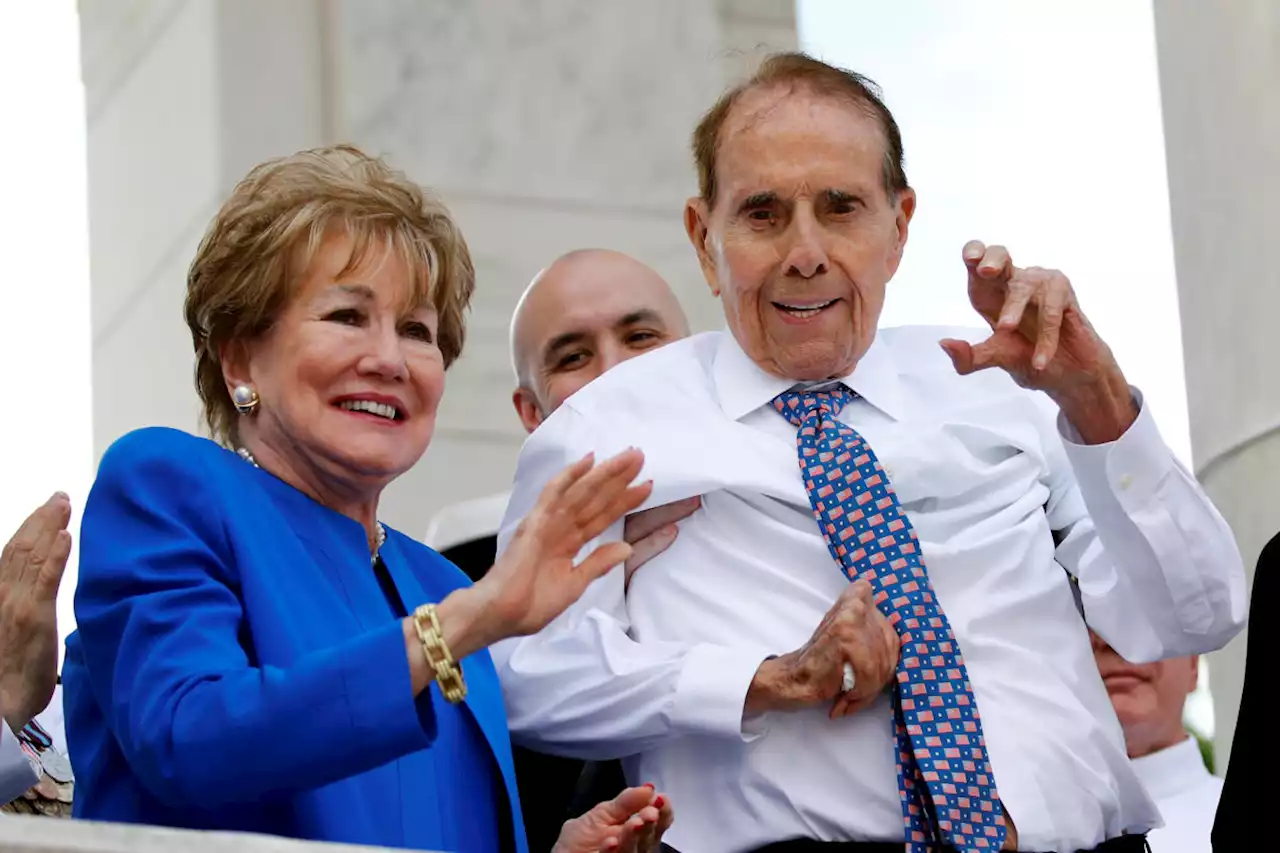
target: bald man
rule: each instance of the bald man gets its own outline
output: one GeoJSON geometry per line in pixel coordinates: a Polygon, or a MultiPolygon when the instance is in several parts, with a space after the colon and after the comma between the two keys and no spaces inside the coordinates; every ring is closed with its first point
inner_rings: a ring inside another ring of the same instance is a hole
{"type": "MultiPolygon", "coordinates": [[[[518,302],[511,322],[511,351],[517,386],[511,399],[526,431],[532,432],[572,394],[618,364],[689,335],[687,317],[666,281],[650,267],[623,253],[601,249],[583,249],[560,256],[534,278],[518,302]]],[[[530,849],[550,849],[563,821],[600,801],[610,799],[626,785],[618,762],[587,763],[533,753],[517,746],[514,754],[530,849]]],[[[677,533],[676,522],[692,513],[700,504],[694,499],[646,511],[628,519],[624,536],[634,549],[626,565],[626,577],[673,542],[677,533]]],[[[496,543],[486,538],[483,565],[491,564],[496,543]]]]}
{"type": "MultiPolygon", "coordinates": [[[[688,323],[679,302],[664,279],[650,267],[623,253],[602,249],[581,249],[562,255],[535,276],[518,301],[510,326],[511,357],[517,385],[512,397],[517,416],[530,434],[569,396],[617,364],[689,335],[688,323]]],[[[495,495],[455,507],[434,519],[426,540],[476,581],[494,563],[497,529],[507,496],[495,495]],[[442,531],[489,528],[492,534],[452,537],[444,547],[437,544],[442,531]]],[[[639,514],[628,520],[625,535],[634,550],[627,564],[628,575],[672,542],[676,534],[675,521],[688,515],[699,504],[693,499],[639,514]]]]}
{"type": "Polygon", "coordinates": [[[511,331],[512,358],[518,386],[513,395],[515,409],[527,431],[531,432],[568,397],[617,364],[689,335],[688,323],[680,305],[667,283],[653,269],[623,253],[598,248],[573,251],[557,259],[534,279],[521,298],[513,316],[511,331]]]}

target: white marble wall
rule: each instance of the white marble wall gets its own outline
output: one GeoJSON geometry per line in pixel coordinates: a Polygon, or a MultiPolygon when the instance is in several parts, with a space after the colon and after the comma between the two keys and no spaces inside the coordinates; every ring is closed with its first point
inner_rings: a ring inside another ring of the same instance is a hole
{"type": "Polygon", "coordinates": [[[317,142],[320,132],[316,40],[299,23],[315,17],[315,4],[306,0],[280,0],[266,5],[247,0],[168,0],[126,2],[83,0],[80,5],[88,139],[93,340],[95,449],[99,456],[119,434],[140,426],[159,423],[197,431],[201,424],[192,379],[191,339],[182,319],[186,269],[209,219],[235,180],[261,159],[317,142]]]}
{"type": "Polygon", "coordinates": [[[217,111],[213,108],[217,57],[210,37],[214,11],[205,3],[116,3],[100,0],[81,3],[83,77],[86,83],[91,247],[91,309],[93,333],[95,450],[98,455],[122,432],[151,422],[193,429],[197,422],[190,375],[190,340],[181,321],[185,266],[214,207],[217,190],[217,111]]]}
{"type": "Polygon", "coordinates": [[[681,205],[695,187],[687,139],[702,110],[763,51],[797,46],[791,0],[472,0],[466,3],[389,0],[80,0],[89,135],[96,453],[128,429],[154,423],[199,430],[189,337],[181,316],[186,268],[205,225],[232,184],[258,160],[317,144],[346,140],[385,156],[415,179],[438,190],[460,220],[477,261],[478,285],[465,355],[452,371],[436,439],[424,462],[390,488],[382,512],[389,523],[417,535],[440,506],[505,489],[523,435],[511,407],[506,324],[519,292],[543,264],[573,247],[606,246],[636,254],[670,279],[699,329],[718,323],[718,306],[707,294],[682,231],[681,205]]]}
{"type": "MultiPolygon", "coordinates": [[[[1280,221],[1275,200],[1280,194],[1280,6],[1272,0],[1244,0],[1210,5],[1196,0],[1160,0],[1154,3],[1192,444],[1199,477],[1234,530],[1250,574],[1262,547],[1280,528],[1280,385],[1274,373],[1277,361],[1275,319],[1280,313],[1280,253],[1276,242],[1280,221]]],[[[1243,636],[1210,659],[1215,707],[1218,768],[1225,769],[1238,708],[1243,676],[1245,640],[1243,636]]]]}

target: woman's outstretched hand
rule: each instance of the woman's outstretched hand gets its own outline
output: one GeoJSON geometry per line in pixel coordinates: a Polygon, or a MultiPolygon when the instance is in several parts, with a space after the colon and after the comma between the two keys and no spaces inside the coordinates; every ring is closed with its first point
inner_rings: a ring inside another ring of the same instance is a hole
{"type": "Polygon", "coordinates": [[[583,815],[565,823],[552,853],[653,853],[658,850],[664,832],[672,825],[674,815],[669,799],[657,793],[649,786],[627,788],[614,799],[599,804],[583,815]]]}
{"type": "MultiPolygon", "coordinates": [[[[592,454],[567,467],[545,487],[533,509],[521,521],[506,551],[478,584],[455,591],[436,607],[442,635],[455,661],[506,638],[536,633],[576,601],[592,582],[628,559],[633,549],[626,541],[608,542],[596,548],[578,564],[574,560],[585,545],[647,500],[653,484],[631,485],[643,466],[643,453],[632,448],[596,465],[592,454]]],[[[418,640],[412,616],[402,621],[414,695],[426,687],[435,676],[418,640]]]]}
{"type": "Polygon", "coordinates": [[[597,464],[590,455],[564,469],[543,491],[534,507],[520,523],[505,552],[477,586],[485,589],[494,617],[504,623],[503,637],[536,633],[578,599],[590,583],[630,557],[632,547],[622,540],[601,545],[576,565],[575,560],[580,550],[614,523],[643,503],[649,496],[652,484],[631,485],[643,466],[643,453],[633,448],[597,464]]]}

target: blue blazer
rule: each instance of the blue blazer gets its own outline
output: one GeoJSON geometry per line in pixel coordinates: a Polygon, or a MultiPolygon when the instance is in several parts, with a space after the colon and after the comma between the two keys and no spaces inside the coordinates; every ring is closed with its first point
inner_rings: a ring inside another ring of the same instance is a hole
{"type": "MultiPolygon", "coordinates": [[[[414,699],[402,630],[371,568],[365,529],[211,442],[169,429],[151,428],[124,436],[105,454],[83,515],[75,609],[79,630],[69,638],[63,676],[67,735],[77,778],[75,817],[193,828],[253,831],[318,840],[434,850],[527,852],[500,686],[489,655],[482,651],[461,662],[470,693],[462,705],[448,704],[434,685],[414,699]]],[[[381,553],[404,607],[439,601],[469,580],[436,552],[390,529],[381,553]]]]}

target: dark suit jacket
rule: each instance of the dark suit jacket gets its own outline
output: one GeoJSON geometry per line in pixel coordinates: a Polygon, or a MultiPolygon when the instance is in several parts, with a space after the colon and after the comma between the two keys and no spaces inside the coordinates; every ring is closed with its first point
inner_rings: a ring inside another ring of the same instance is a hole
{"type": "MultiPolygon", "coordinates": [[[[413,696],[402,628],[374,574],[364,528],[209,441],[168,429],[146,429],[124,436],[106,452],[84,512],[75,607],[79,630],[68,639],[64,679],[66,729],[76,772],[75,817],[191,828],[252,831],[327,841],[433,850],[499,850],[508,836],[518,853],[527,853],[501,689],[487,650],[461,661],[470,692],[464,704],[451,705],[434,688],[413,696]]],[[[466,577],[436,552],[390,529],[380,554],[399,599],[408,612],[468,584],[466,577]]]]}
{"type": "Polygon", "coordinates": [[[1271,818],[1265,810],[1275,783],[1275,768],[1280,765],[1280,747],[1275,710],[1267,704],[1277,672],[1276,643],[1269,620],[1280,613],[1280,535],[1276,535],[1263,550],[1255,571],[1250,609],[1244,684],[1228,767],[1212,834],[1212,845],[1215,853],[1233,853],[1257,848],[1259,840],[1275,834],[1269,827],[1271,818]]]}

